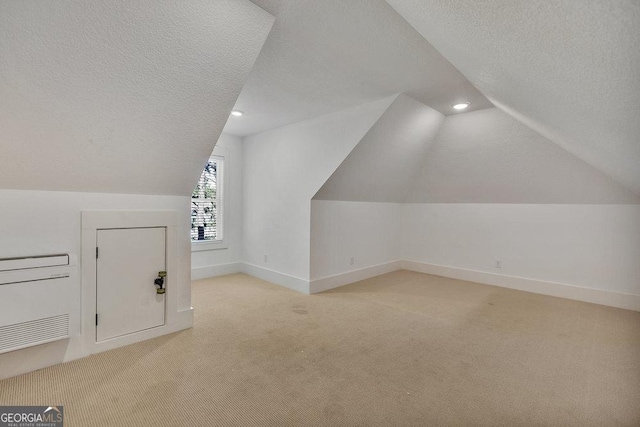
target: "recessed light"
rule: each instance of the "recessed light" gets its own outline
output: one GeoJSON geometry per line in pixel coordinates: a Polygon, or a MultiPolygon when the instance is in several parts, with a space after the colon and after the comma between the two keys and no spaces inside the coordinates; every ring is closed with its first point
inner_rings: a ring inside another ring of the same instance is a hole
{"type": "Polygon", "coordinates": [[[467,108],[467,107],[471,104],[467,102],[465,103],[460,103],[453,105],[453,108],[457,110],[463,110],[467,108]]]}
{"type": "Polygon", "coordinates": [[[242,116],[244,113],[244,112],[237,110],[232,110],[231,115],[238,117],[242,116]]]}

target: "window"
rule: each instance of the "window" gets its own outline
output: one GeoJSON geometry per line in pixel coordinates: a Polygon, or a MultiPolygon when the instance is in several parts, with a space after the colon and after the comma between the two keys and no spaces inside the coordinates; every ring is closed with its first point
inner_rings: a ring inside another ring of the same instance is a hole
{"type": "Polygon", "coordinates": [[[224,158],[219,156],[212,156],[205,166],[201,176],[192,193],[191,216],[191,241],[196,244],[207,243],[220,243],[223,239],[223,176],[224,158]]]}

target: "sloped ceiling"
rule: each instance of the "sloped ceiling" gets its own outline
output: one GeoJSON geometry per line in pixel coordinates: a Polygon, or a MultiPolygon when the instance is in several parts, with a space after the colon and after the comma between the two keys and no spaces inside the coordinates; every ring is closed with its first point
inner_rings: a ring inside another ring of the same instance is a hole
{"type": "Polygon", "coordinates": [[[631,204],[640,204],[640,198],[620,184],[595,168],[574,156],[497,108],[492,108],[448,117],[444,120],[436,138],[423,158],[422,170],[412,181],[412,187],[406,201],[417,203],[479,203],[600,204],[608,203],[631,204]]]}
{"type": "Polygon", "coordinates": [[[210,154],[273,23],[274,17],[247,0],[158,1],[154,0],[118,1],[22,0],[0,1],[0,188],[151,194],[189,195],[205,160],[210,154]]]}
{"type": "Polygon", "coordinates": [[[492,108],[446,117],[406,95],[400,94],[364,135],[315,195],[313,199],[322,200],[412,203],[489,203],[552,204],[640,204],[640,197],[607,175],[562,148],[498,108],[492,108]]]}
{"type": "Polygon", "coordinates": [[[487,108],[493,106],[475,87],[392,8],[383,0],[352,1],[338,0],[253,0],[258,5],[276,15],[276,21],[254,68],[236,104],[236,108],[245,112],[244,117],[230,118],[224,132],[244,136],[352,107],[398,94],[404,93],[446,115],[454,113],[451,106],[461,100],[471,101],[471,109],[487,108]]]}
{"type": "Polygon", "coordinates": [[[444,118],[442,114],[401,93],[355,147],[316,194],[314,200],[335,200],[389,202],[403,202],[407,196],[410,184],[424,162],[426,152],[444,118]]]}
{"type": "Polygon", "coordinates": [[[587,1],[557,0],[486,0],[481,2],[441,0],[387,0],[402,16],[496,105],[575,155],[596,167],[640,195],[640,64],[640,2],[632,0],[591,0],[587,1]]]}

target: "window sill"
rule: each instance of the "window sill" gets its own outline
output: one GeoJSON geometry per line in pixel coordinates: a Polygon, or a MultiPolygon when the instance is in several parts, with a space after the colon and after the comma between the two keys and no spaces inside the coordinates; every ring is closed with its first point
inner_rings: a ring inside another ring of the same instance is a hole
{"type": "Polygon", "coordinates": [[[227,249],[228,247],[227,243],[223,240],[216,240],[218,241],[196,242],[191,242],[191,252],[217,250],[223,249],[227,249]]]}

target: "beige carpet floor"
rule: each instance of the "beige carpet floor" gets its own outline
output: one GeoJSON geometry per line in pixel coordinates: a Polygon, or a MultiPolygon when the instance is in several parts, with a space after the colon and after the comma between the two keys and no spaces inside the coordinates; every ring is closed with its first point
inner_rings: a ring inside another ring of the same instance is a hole
{"type": "Polygon", "coordinates": [[[194,282],[195,328],[31,373],[0,382],[0,404],[64,404],[67,426],[310,425],[538,425],[581,426],[640,425],[640,313],[404,271],[398,271],[314,296],[306,296],[242,274],[194,282]]]}

